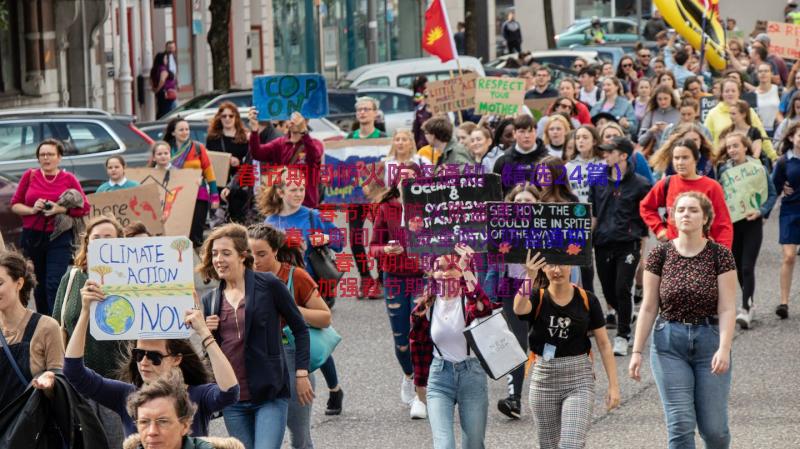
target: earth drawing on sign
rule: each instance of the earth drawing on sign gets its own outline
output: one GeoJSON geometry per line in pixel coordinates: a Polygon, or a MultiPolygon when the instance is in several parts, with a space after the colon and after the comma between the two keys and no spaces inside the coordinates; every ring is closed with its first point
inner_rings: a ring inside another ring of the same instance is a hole
{"type": "Polygon", "coordinates": [[[104,332],[111,335],[119,335],[129,331],[133,324],[134,320],[134,310],[132,305],[129,300],[121,296],[115,295],[110,295],[103,301],[98,303],[95,312],[95,320],[100,329],[104,332]]]}

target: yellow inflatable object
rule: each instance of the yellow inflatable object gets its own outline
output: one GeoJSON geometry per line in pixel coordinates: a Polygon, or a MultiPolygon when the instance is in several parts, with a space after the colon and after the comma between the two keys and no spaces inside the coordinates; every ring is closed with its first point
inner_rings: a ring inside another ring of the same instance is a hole
{"type": "Polygon", "coordinates": [[[726,59],[724,30],[717,14],[710,11],[706,12],[701,0],[655,0],[654,3],[667,23],[694,48],[699,50],[701,45],[703,36],[702,27],[704,11],[707,15],[705,30],[706,37],[705,52],[705,58],[713,68],[720,71],[725,69],[727,64],[726,59]]]}

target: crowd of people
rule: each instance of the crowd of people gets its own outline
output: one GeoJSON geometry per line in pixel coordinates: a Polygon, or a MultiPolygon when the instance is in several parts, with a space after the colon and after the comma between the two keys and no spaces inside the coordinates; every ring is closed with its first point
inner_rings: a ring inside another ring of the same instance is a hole
{"type": "MultiPolygon", "coordinates": [[[[375,181],[362,186],[369,205],[334,205],[324,200],[323,143],[310,135],[307,120],[297,113],[284,123],[261,122],[253,109],[246,126],[233,103],[223,103],[210,123],[207,142],[192,141],[187,122],[177,116],[166,125],[165,140],[153,143],[149,166],[164,171],[195,167],[202,172],[189,236],[201,258],[196,272],[216,286],[184,314],[198,340],[97,341],[87,331],[92,303],[104,300],[103,286],[89,279],[87,253],[91,240],[113,238],[145,238],[151,234],[140,222],[124,229],[113,216],[96,217],[83,224],[90,206],[78,180],[60,167],[65,146],[53,138],[41,141],[35,153],[40,166],[26,171],[10,204],[23,221],[21,252],[0,252],[0,325],[7,353],[0,364],[0,404],[9,404],[31,384],[48,395],[63,377],[80,393],[102,428],[109,447],[155,444],[207,448],[208,422],[221,411],[228,433],[246,448],[279,448],[288,427],[292,448],[313,448],[310,416],[317,389],[313,371],[320,369],[328,390],[327,415],[342,414],[344,396],[332,354],[312,364],[321,349],[317,330],[330,328],[335,298],[384,299],[400,380],[400,397],[413,419],[428,419],[436,449],[455,448],[454,409],[459,408],[462,448],[484,448],[488,411],[488,377],[463,334],[471,323],[503,308],[509,328],[533,360],[508,374],[508,396],[497,403],[498,413],[520,419],[524,378],[530,378],[529,406],[540,448],[584,447],[591,425],[594,402],[593,344],[601,358],[608,382],[605,404],[610,411],[621,404],[616,364],[628,356],[629,377],[641,379],[642,353],[651,334],[650,364],[662,400],[671,447],[691,447],[696,426],[708,447],[730,447],[727,406],[731,382],[731,350],[734,328],[751,329],[757,300],[755,269],[763,239],[763,223],[780,199],[781,299],[774,313],[786,320],[800,230],[800,71],[769,51],[769,39],[760,33],[747,44],[734,38],[729,44],[731,68],[715,75],[706,72],[697,52],[662,30],[654,33],[659,53],[642,46],[613,66],[576,59],[574,74],[552,85],[550,70],[520,55],[519,76],[527,83],[526,99],[553,99],[548,108],[508,117],[461,112],[456,120],[427,111],[424,76],[414,82],[418,101],[413,128],[386,134],[379,122],[379,103],[371,97],[358,98],[351,139],[392,139],[375,181]],[[436,258],[420,258],[409,245],[402,184],[424,176],[476,172],[500,174],[504,201],[515,203],[591,203],[594,263],[581,267],[551,263],[533,250],[525,263],[489,265],[486,256],[461,243],[436,258]],[[728,171],[749,163],[767,191],[734,222],[726,200],[737,186],[723,182],[728,171]],[[354,261],[376,261],[377,280],[367,263],[356,264],[360,281],[355,285],[330,273],[348,247],[354,261]],[[207,150],[230,153],[230,182],[219,186],[207,150]],[[716,98],[718,103],[701,117],[701,98],[716,98]],[[257,162],[264,177],[259,183],[246,182],[257,162]],[[209,212],[226,222],[208,231],[209,212]],[[336,213],[347,215],[347,230],[334,225],[336,213]],[[658,244],[646,248],[651,234],[658,244]],[[26,308],[32,295],[36,311],[26,308]]],[[[115,155],[106,162],[109,179],[98,192],[136,187],[125,177],[125,158],[115,155]]],[[[154,87],[169,91],[169,53],[154,70],[154,87]]]]}

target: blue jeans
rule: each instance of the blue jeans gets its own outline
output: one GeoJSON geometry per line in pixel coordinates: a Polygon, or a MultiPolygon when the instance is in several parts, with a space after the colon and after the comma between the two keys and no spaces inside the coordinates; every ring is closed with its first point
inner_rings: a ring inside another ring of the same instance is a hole
{"type": "Polygon", "coordinates": [[[388,273],[384,273],[384,285],[386,306],[394,339],[396,357],[401,366],[404,373],[408,376],[413,375],[413,369],[409,345],[410,318],[414,303],[413,293],[407,289],[406,278],[392,275],[388,273]]]}
{"type": "Polygon", "coordinates": [[[462,362],[453,364],[435,356],[430,368],[427,389],[427,411],[432,432],[434,449],[455,449],[454,418],[454,409],[458,406],[462,436],[462,449],[483,449],[488,411],[488,398],[487,375],[476,358],[469,358],[462,362]]]}
{"type": "MultiPolygon", "coordinates": [[[[288,406],[287,427],[290,431],[291,447],[295,449],[313,449],[313,443],[310,430],[312,410],[313,403],[303,406],[299,404],[296,394],[296,388],[295,349],[294,345],[284,344],[283,348],[289,373],[289,381],[291,393],[291,399],[288,406]]],[[[315,386],[315,377],[313,373],[309,373],[309,379],[313,389],[315,386]]]]}
{"type": "Polygon", "coordinates": [[[715,325],[689,325],[665,320],[658,316],[655,326],[651,355],[652,370],[664,408],[670,449],[695,449],[694,435],[695,427],[699,427],[699,433],[708,449],[724,449],[729,447],[731,440],[728,424],[728,401],[731,382],[731,368],[723,375],[711,374],[711,361],[719,346],[719,328],[715,325]]]}
{"type": "Polygon", "coordinates": [[[259,404],[254,404],[249,401],[243,401],[225,408],[223,415],[228,434],[243,443],[246,449],[280,449],[282,444],[287,422],[289,399],[285,398],[279,398],[259,404]]]}

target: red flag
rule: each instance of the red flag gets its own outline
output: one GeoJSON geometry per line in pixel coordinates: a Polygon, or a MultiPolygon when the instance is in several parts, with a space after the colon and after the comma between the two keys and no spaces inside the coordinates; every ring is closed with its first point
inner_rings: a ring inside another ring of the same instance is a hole
{"type": "Polygon", "coordinates": [[[452,34],[450,29],[446,11],[444,4],[444,0],[433,0],[425,13],[425,23],[422,40],[422,48],[429,53],[440,58],[443,63],[456,58],[457,52],[452,34]]]}

